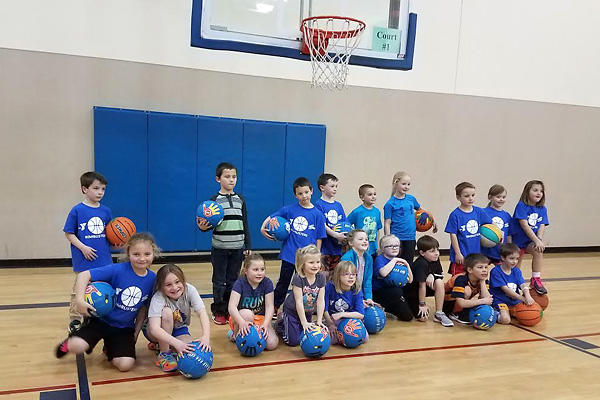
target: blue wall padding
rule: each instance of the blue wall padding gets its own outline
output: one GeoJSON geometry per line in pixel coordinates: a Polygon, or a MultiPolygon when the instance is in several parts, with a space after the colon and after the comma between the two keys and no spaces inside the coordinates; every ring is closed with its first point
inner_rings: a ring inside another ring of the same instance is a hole
{"type": "Polygon", "coordinates": [[[318,176],[323,173],[325,154],[325,135],[326,127],[323,125],[305,124],[287,123],[287,131],[285,153],[285,160],[284,201],[286,205],[297,201],[292,190],[292,185],[296,178],[303,176],[309,179],[313,187],[313,194],[312,199],[313,203],[320,198],[321,195],[317,185],[318,176]]]}
{"type": "Polygon", "coordinates": [[[108,179],[108,186],[102,202],[111,208],[114,217],[125,216],[133,220],[138,231],[148,231],[147,201],[148,187],[147,113],[143,111],[127,110],[108,108],[94,107],[94,138],[95,170],[103,174],[108,179]]]}
{"type": "Polygon", "coordinates": [[[243,169],[244,179],[241,189],[247,203],[250,230],[252,234],[252,246],[257,248],[272,249],[280,247],[278,243],[269,240],[260,234],[260,227],[265,218],[270,214],[278,210],[283,204],[284,165],[286,134],[286,123],[281,123],[250,121],[245,120],[244,125],[243,169]]]}
{"type": "MultiPolygon", "coordinates": [[[[237,167],[238,179],[236,190],[240,190],[242,181],[243,160],[242,156],[243,140],[243,120],[224,118],[198,116],[198,126],[197,197],[197,205],[208,199],[218,192],[220,187],[215,178],[216,167],[221,162],[229,162],[237,167]]],[[[196,249],[211,249],[211,234],[201,232],[196,228],[196,249]]]]}
{"type": "Polygon", "coordinates": [[[150,112],[148,116],[148,230],[153,233],[161,248],[166,251],[183,251],[195,248],[195,240],[197,228],[195,223],[196,193],[197,127],[197,118],[190,115],[159,113],[150,112]]]}
{"type": "Polygon", "coordinates": [[[113,210],[114,216],[127,216],[134,221],[139,231],[149,231],[156,237],[158,245],[165,251],[205,251],[211,248],[211,234],[201,232],[196,228],[195,219],[197,206],[218,192],[220,186],[215,179],[215,168],[222,161],[232,162],[237,168],[238,178],[236,189],[246,198],[253,250],[278,248],[280,243],[266,240],[260,233],[259,228],[265,217],[283,206],[297,201],[292,193],[292,183],[298,176],[307,176],[315,186],[314,201],[320,196],[316,186],[316,178],[323,172],[325,151],[325,126],[293,123],[246,120],[226,118],[94,107],[95,150],[95,169],[105,175],[110,182],[103,202],[113,210]]]}

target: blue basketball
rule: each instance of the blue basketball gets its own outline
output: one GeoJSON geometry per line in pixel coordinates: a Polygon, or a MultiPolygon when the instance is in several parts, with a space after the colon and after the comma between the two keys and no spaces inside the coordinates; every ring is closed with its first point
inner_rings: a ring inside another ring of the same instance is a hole
{"type": "Polygon", "coordinates": [[[211,200],[202,202],[202,204],[198,206],[197,213],[198,217],[206,219],[211,226],[215,227],[223,220],[224,216],[224,211],[222,206],[216,202],[211,200]]]}
{"type": "Polygon", "coordinates": [[[266,340],[261,332],[258,331],[254,325],[251,325],[248,334],[244,336],[240,333],[237,336],[235,341],[237,347],[241,354],[245,356],[252,357],[256,356],[262,352],[266,347],[266,340]]]}
{"type": "Polygon", "coordinates": [[[366,339],[367,331],[365,326],[361,320],[352,318],[345,318],[339,321],[337,326],[340,342],[343,345],[348,348],[355,348],[364,343],[366,339]]]}
{"type": "Polygon", "coordinates": [[[301,337],[300,346],[303,352],[307,357],[316,358],[323,356],[327,352],[329,348],[331,343],[328,331],[322,328],[317,326],[314,330],[308,332],[304,332],[301,337]]]}
{"type": "Polygon", "coordinates": [[[352,231],[354,227],[350,222],[346,221],[338,222],[338,223],[332,227],[332,230],[338,233],[347,234],[352,231]]]}
{"type": "Polygon", "coordinates": [[[473,308],[469,311],[469,319],[473,326],[477,329],[483,330],[487,330],[494,326],[497,320],[497,315],[495,311],[491,306],[487,305],[480,305],[473,308]]]}
{"type": "Polygon", "coordinates": [[[271,218],[268,224],[267,228],[267,232],[272,236],[276,238],[277,240],[282,241],[286,240],[289,236],[290,232],[290,223],[285,219],[281,217],[277,216],[272,218],[271,218]]]}
{"type": "Polygon", "coordinates": [[[365,309],[363,322],[369,334],[374,334],[380,332],[385,327],[386,321],[386,317],[385,313],[381,307],[375,306],[370,306],[365,309]]]}
{"type": "Polygon", "coordinates": [[[409,271],[407,266],[399,264],[396,264],[390,272],[385,278],[384,280],[388,286],[399,287],[405,286],[407,284],[409,276],[409,271]]]}
{"type": "Polygon", "coordinates": [[[109,314],[114,307],[115,306],[116,296],[115,292],[111,285],[105,282],[92,282],[86,287],[84,297],[85,301],[96,309],[96,313],[92,312],[92,314],[99,317],[103,317],[109,314]]]}
{"type": "Polygon", "coordinates": [[[184,353],[183,356],[178,358],[177,363],[178,368],[181,374],[187,378],[196,379],[206,375],[211,368],[213,363],[213,355],[212,351],[205,351],[201,349],[198,342],[192,342],[195,347],[194,351],[190,353],[184,353]]]}

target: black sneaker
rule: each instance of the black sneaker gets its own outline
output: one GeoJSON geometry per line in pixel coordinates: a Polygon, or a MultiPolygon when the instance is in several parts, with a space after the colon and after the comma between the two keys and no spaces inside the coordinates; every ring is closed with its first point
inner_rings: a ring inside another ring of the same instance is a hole
{"type": "Polygon", "coordinates": [[[458,315],[454,314],[450,314],[449,317],[449,319],[463,325],[470,325],[470,321],[462,320],[458,315]]]}
{"type": "Polygon", "coordinates": [[[68,339],[65,339],[57,345],[55,354],[57,358],[61,358],[65,356],[68,352],[68,345],[67,343],[68,339]]]}
{"type": "Polygon", "coordinates": [[[69,324],[68,328],[68,332],[69,336],[71,336],[76,333],[80,330],[82,326],[82,322],[79,320],[72,320],[69,324]]]}

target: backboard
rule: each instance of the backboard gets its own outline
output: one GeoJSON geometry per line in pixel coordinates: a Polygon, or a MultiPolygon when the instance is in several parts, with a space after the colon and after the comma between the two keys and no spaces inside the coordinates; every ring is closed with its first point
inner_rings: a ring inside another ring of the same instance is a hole
{"type": "Polygon", "coordinates": [[[412,66],[417,16],[409,12],[409,0],[193,0],[191,39],[191,46],[219,50],[236,51],[309,60],[309,56],[301,53],[302,43],[301,22],[304,18],[320,15],[332,15],[352,17],[364,21],[367,25],[357,48],[350,59],[350,64],[379,68],[409,70],[412,66]]]}

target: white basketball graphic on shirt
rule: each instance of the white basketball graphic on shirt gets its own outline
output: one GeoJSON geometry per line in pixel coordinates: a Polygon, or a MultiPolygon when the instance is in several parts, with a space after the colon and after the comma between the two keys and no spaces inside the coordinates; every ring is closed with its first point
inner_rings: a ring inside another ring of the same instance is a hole
{"type": "Polygon", "coordinates": [[[537,222],[538,217],[538,213],[533,213],[528,216],[528,224],[531,226],[535,226],[537,222]]]}
{"type": "Polygon", "coordinates": [[[325,215],[329,223],[333,224],[337,224],[340,219],[341,219],[338,214],[336,210],[332,209],[333,210],[329,210],[325,215]]]}
{"type": "Polygon", "coordinates": [[[104,224],[100,217],[93,217],[87,222],[87,227],[90,232],[94,234],[99,234],[103,232],[104,230],[104,224]]]}
{"type": "Polygon", "coordinates": [[[502,230],[504,227],[504,221],[499,217],[497,216],[492,218],[492,223],[498,227],[498,229],[502,230]]]}
{"type": "Polygon", "coordinates": [[[135,286],[131,286],[124,289],[121,293],[121,300],[122,304],[128,307],[133,307],[138,304],[141,299],[142,295],[142,290],[135,286]]]}
{"type": "Polygon", "coordinates": [[[300,217],[296,217],[293,221],[293,227],[297,232],[301,232],[305,231],[308,227],[308,222],[306,218],[302,216],[298,216],[300,217]]]}
{"type": "Polygon", "coordinates": [[[477,221],[475,220],[469,220],[466,225],[466,227],[467,231],[471,234],[476,234],[478,231],[479,226],[477,221]]]}
{"type": "Polygon", "coordinates": [[[338,312],[345,312],[349,309],[349,305],[348,304],[344,299],[340,298],[335,302],[335,310],[338,312]]]}

